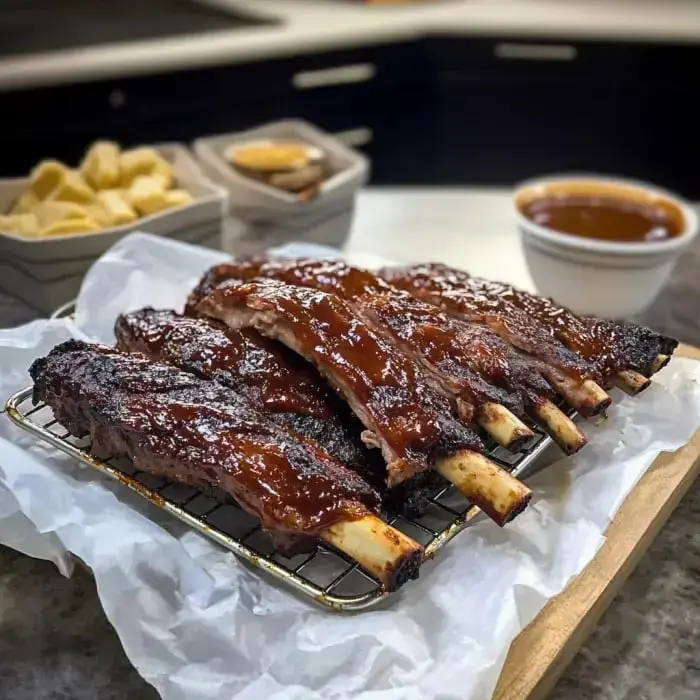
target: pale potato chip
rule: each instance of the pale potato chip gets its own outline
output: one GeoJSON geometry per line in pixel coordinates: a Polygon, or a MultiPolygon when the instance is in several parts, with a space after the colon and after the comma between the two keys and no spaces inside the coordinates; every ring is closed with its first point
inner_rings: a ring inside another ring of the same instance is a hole
{"type": "Polygon", "coordinates": [[[174,186],[174,174],[172,166],[163,158],[159,156],[151,175],[160,177],[164,183],[166,190],[174,186]]]}
{"type": "Polygon", "coordinates": [[[41,236],[47,236],[69,234],[92,233],[100,230],[100,226],[92,219],[76,219],[59,221],[41,230],[41,236]]]}
{"type": "Polygon", "coordinates": [[[173,184],[173,175],[172,166],[152,147],[141,147],[122,152],[120,159],[120,167],[121,171],[120,182],[123,187],[129,188],[138,176],[158,174],[162,176],[165,189],[173,184]]]}
{"type": "Polygon", "coordinates": [[[95,141],[85,155],[80,167],[80,173],[87,183],[93,188],[97,190],[117,187],[120,180],[120,148],[118,144],[108,141],[95,141]]]}
{"type": "Polygon", "coordinates": [[[20,236],[30,238],[38,237],[40,233],[40,229],[37,218],[33,213],[25,213],[7,216],[0,216],[0,230],[20,236]]]}
{"type": "Polygon", "coordinates": [[[37,204],[33,211],[37,218],[42,229],[47,227],[58,221],[89,218],[88,212],[85,207],[74,202],[46,200],[37,204]]]}
{"type": "Polygon", "coordinates": [[[93,220],[102,228],[108,228],[115,225],[109,213],[100,200],[96,200],[94,203],[84,206],[89,218],[93,220]]]}
{"type": "Polygon", "coordinates": [[[128,201],[136,210],[140,215],[145,216],[154,213],[168,207],[164,186],[161,178],[157,176],[152,176],[140,175],[135,178],[132,184],[127,191],[126,196],[128,201]]]}
{"type": "Polygon", "coordinates": [[[30,213],[33,209],[40,201],[36,195],[31,190],[27,190],[16,201],[10,212],[12,214],[19,214],[30,213]]]}
{"type": "Polygon", "coordinates": [[[97,196],[100,203],[107,215],[110,225],[115,226],[124,225],[132,222],[137,219],[137,214],[128,200],[125,193],[122,190],[114,189],[98,191],[97,196]]]}
{"type": "Polygon", "coordinates": [[[193,202],[193,198],[191,194],[185,190],[181,189],[171,189],[164,194],[169,207],[185,206],[193,202]]]}
{"type": "Polygon", "coordinates": [[[34,168],[30,174],[30,191],[40,200],[46,199],[60,184],[69,171],[68,167],[58,161],[52,160],[45,160],[40,163],[34,168]]]}
{"type": "Polygon", "coordinates": [[[74,202],[80,204],[89,204],[95,202],[95,193],[89,186],[77,171],[65,170],[60,181],[54,190],[50,192],[46,198],[52,200],[74,202]]]}

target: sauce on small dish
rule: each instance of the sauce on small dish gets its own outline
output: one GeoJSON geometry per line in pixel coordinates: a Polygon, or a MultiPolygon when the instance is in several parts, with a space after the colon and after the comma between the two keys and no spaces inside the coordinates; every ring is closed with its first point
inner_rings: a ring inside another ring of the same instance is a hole
{"type": "Polygon", "coordinates": [[[659,242],[677,237],[682,233],[684,224],[680,212],[663,200],[644,201],[606,195],[577,194],[547,195],[522,204],[520,208],[522,214],[535,224],[570,235],[622,243],[659,242]]]}

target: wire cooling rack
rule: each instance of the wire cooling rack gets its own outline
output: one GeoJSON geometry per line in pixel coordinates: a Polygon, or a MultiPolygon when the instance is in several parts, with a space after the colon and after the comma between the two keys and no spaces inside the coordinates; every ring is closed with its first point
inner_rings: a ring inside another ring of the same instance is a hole
{"type": "MultiPolygon", "coordinates": [[[[222,503],[196,489],[135,469],[129,461],[122,458],[99,460],[90,455],[89,438],[75,439],[56,421],[50,408],[42,404],[33,405],[31,387],[12,395],[5,406],[8,416],[18,425],[61,451],[120,482],[152,503],[230,550],[243,559],[317,602],[335,610],[359,610],[376,604],[387,596],[380,583],[360,569],[356,563],[330,546],[318,543],[314,551],[288,558],[275,553],[270,538],[261,528],[258,520],[233,503],[222,503]]],[[[446,543],[467,526],[479,512],[451,485],[446,481],[431,493],[427,510],[419,517],[411,519],[399,516],[388,519],[389,523],[422,544],[428,557],[434,556],[446,543]]],[[[534,463],[552,441],[538,430],[534,439],[519,454],[511,454],[502,448],[491,450],[489,457],[520,477],[533,470],[534,463]]]]}
{"type": "MultiPolygon", "coordinates": [[[[261,528],[259,521],[234,503],[223,503],[197,489],[137,470],[124,458],[99,460],[91,455],[89,438],[75,439],[58,422],[47,405],[32,403],[32,388],[27,388],[16,393],[7,401],[6,410],[10,418],[18,425],[66,454],[120,482],[152,503],[229,550],[244,560],[318,603],[337,611],[357,611],[377,604],[389,595],[378,581],[362,570],[359,565],[331,546],[320,542],[313,551],[287,558],[275,552],[271,539],[261,528]]],[[[481,513],[451,485],[445,481],[430,494],[428,507],[420,517],[410,518],[399,516],[389,518],[387,522],[422,544],[428,558],[435,556],[440,549],[481,513]]],[[[543,462],[538,459],[553,441],[533,424],[535,436],[519,453],[513,454],[496,445],[487,452],[489,457],[519,478],[525,478],[541,468],[543,462]]],[[[67,304],[54,317],[71,315],[73,308],[67,304]]]]}

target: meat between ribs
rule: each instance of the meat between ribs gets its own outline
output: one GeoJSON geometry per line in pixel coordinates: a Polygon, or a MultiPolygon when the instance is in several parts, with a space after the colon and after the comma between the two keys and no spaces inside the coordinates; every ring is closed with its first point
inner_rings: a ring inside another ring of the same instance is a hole
{"type": "Polygon", "coordinates": [[[282,345],[262,336],[252,329],[233,330],[211,319],[185,317],[168,310],[145,309],[118,316],[115,329],[118,347],[127,351],[143,353],[153,359],[171,363],[183,370],[220,383],[243,395],[257,408],[262,410],[274,421],[318,442],[330,455],[360,471],[362,476],[371,480],[376,473],[369,469],[370,456],[360,440],[361,426],[340,399],[332,393],[314,368],[282,345]]]}
{"type": "Polygon", "coordinates": [[[606,320],[579,316],[549,299],[530,294],[502,283],[472,277],[467,273],[441,264],[426,264],[404,267],[386,268],[378,274],[387,281],[458,316],[487,323],[516,346],[583,378],[592,378],[606,382],[620,372],[631,370],[647,376],[653,373],[657,357],[670,355],[679,343],[675,340],[633,323],[606,320]],[[580,359],[578,363],[571,361],[571,355],[580,359]]]}

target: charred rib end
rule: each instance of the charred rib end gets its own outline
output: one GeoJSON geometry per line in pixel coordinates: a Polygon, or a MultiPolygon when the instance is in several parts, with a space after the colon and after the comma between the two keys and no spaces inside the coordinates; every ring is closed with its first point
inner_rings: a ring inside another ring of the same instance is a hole
{"type": "Polygon", "coordinates": [[[606,411],[612,403],[612,398],[596,383],[591,380],[586,380],[582,386],[587,395],[587,399],[582,406],[576,406],[577,410],[585,417],[588,418],[600,415],[604,415],[606,411]]]}
{"type": "Polygon", "coordinates": [[[535,434],[528,430],[529,431],[516,435],[514,435],[510,442],[504,445],[505,448],[514,453],[520,452],[535,434]]]}
{"type": "Polygon", "coordinates": [[[531,497],[531,489],[482,454],[466,451],[463,451],[437,461],[435,469],[458,488],[460,492],[498,524],[503,525],[511,520],[526,507],[531,497]]]}
{"type": "Polygon", "coordinates": [[[523,495],[510,511],[501,518],[494,517],[494,519],[501,527],[509,523],[524,511],[530,503],[532,496],[532,492],[529,491],[523,495]]]}
{"type": "Polygon", "coordinates": [[[651,380],[639,373],[631,370],[626,370],[618,373],[613,379],[613,384],[629,395],[633,396],[639,394],[650,386],[651,380]]]}
{"type": "Polygon", "coordinates": [[[423,552],[416,550],[408,553],[395,563],[392,570],[387,572],[387,576],[384,584],[386,592],[392,592],[398,589],[409,581],[418,579],[420,567],[424,559],[423,552]]]}
{"type": "Polygon", "coordinates": [[[671,358],[671,354],[659,354],[652,363],[650,370],[650,374],[654,374],[662,369],[670,362],[671,358]]]}

